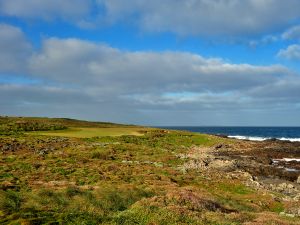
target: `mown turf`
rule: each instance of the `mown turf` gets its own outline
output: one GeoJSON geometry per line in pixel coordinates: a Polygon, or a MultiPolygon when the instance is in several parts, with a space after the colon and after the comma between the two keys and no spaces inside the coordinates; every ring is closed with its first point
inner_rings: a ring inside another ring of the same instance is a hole
{"type": "Polygon", "coordinates": [[[27,134],[38,135],[56,136],[63,137],[89,138],[100,136],[112,136],[131,135],[143,135],[144,130],[145,131],[150,130],[150,128],[129,127],[128,128],[124,127],[110,128],[112,127],[104,128],[93,128],[80,127],[76,128],[70,128],[66,130],[52,131],[39,131],[27,133],[27,134]]]}

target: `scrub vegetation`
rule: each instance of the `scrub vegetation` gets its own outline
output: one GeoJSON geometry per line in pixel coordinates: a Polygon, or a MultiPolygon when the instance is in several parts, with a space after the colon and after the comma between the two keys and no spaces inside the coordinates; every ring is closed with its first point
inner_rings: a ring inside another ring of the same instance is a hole
{"type": "Polygon", "coordinates": [[[247,185],[238,177],[234,179],[227,175],[226,171],[212,168],[207,170],[197,169],[196,151],[219,148],[219,145],[234,145],[236,141],[219,137],[180,131],[174,131],[105,123],[96,123],[66,119],[28,118],[15,118],[1,117],[0,152],[0,224],[139,224],[300,224],[298,219],[280,215],[288,206],[284,201],[280,201],[270,193],[257,190],[247,185]]]}

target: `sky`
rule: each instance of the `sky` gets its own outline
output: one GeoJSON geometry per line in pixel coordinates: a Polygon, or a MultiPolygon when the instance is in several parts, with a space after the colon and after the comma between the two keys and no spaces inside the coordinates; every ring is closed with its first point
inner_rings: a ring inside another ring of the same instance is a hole
{"type": "Polygon", "coordinates": [[[126,0],[0,0],[0,115],[62,117],[99,121],[160,126],[300,126],[300,0],[126,0]]]}

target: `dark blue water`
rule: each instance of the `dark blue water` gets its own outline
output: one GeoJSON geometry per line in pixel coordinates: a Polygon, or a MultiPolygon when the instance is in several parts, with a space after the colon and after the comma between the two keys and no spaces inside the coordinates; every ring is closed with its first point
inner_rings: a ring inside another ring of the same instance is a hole
{"type": "Polygon", "coordinates": [[[181,130],[185,130],[195,132],[211,134],[224,135],[231,137],[234,137],[239,139],[262,140],[273,138],[284,140],[296,141],[300,141],[300,127],[193,127],[185,126],[187,127],[180,126],[182,127],[162,127],[168,129],[181,130]]]}

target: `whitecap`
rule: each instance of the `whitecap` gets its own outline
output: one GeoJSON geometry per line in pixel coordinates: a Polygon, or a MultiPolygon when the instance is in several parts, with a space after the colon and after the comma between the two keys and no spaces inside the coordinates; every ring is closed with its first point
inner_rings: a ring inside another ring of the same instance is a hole
{"type": "Polygon", "coordinates": [[[275,164],[281,162],[279,161],[292,162],[293,161],[300,162],[300,159],[298,158],[283,158],[281,159],[272,159],[272,162],[275,164]]]}
{"type": "Polygon", "coordinates": [[[287,141],[296,142],[300,142],[300,138],[287,138],[281,137],[283,138],[278,138],[278,140],[287,141]]]}
{"type": "Polygon", "coordinates": [[[291,172],[298,172],[299,170],[298,169],[290,168],[285,168],[286,171],[291,172]]]}
{"type": "Polygon", "coordinates": [[[283,161],[289,162],[293,161],[300,162],[300,159],[294,158],[283,158],[283,161]]]}
{"type": "Polygon", "coordinates": [[[228,136],[229,138],[233,138],[243,140],[259,141],[262,141],[270,139],[270,138],[261,137],[249,136],[243,136],[236,135],[232,136],[228,136]]]}
{"type": "MultiPolygon", "coordinates": [[[[227,137],[232,138],[243,140],[258,141],[263,141],[273,139],[270,137],[266,137],[250,136],[233,135],[231,135],[227,137]]],[[[285,141],[297,142],[300,142],[300,138],[288,138],[283,137],[279,138],[275,138],[278,140],[285,141]]]]}

